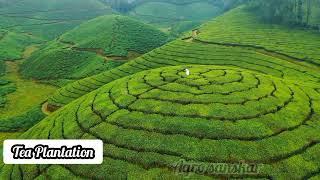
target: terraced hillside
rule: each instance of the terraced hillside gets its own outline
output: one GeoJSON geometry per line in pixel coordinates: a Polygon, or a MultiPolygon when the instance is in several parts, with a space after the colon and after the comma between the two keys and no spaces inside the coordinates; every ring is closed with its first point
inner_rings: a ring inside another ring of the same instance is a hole
{"type": "Polygon", "coordinates": [[[31,33],[36,36],[42,37],[46,39],[52,39],[65,32],[80,24],[80,23],[93,18],[99,16],[112,13],[112,9],[106,6],[98,0],[76,0],[78,1],[70,0],[57,0],[48,0],[44,1],[38,0],[20,0],[15,2],[10,2],[8,6],[0,7],[0,28],[9,30],[17,32],[24,32],[31,33]]]}
{"type": "Polygon", "coordinates": [[[59,90],[50,98],[49,103],[52,107],[60,107],[83,95],[96,89],[107,83],[119,78],[145,70],[160,67],[188,64],[213,65],[223,65],[234,66],[290,80],[300,81],[319,82],[320,74],[319,67],[312,65],[303,63],[287,57],[276,54],[267,53],[258,49],[251,49],[240,47],[233,47],[220,45],[209,43],[203,43],[191,38],[184,40],[177,40],[157,49],[156,49],[149,53],[110,71],[107,71],[98,75],[75,82],[59,90]]]}
{"type": "Polygon", "coordinates": [[[50,42],[42,49],[31,56],[22,66],[22,73],[26,78],[45,79],[77,79],[90,76],[115,67],[121,64],[125,61],[129,60],[149,51],[164,44],[167,40],[168,36],[164,33],[150,26],[127,17],[115,15],[109,16],[102,16],[94,19],[82,24],[74,29],[66,33],[56,40],[50,42]]]}
{"type": "MultiPolygon", "coordinates": [[[[233,175],[237,177],[256,178],[302,179],[319,176],[320,160],[319,154],[320,146],[319,125],[320,111],[320,91],[312,89],[310,84],[299,83],[249,70],[229,66],[195,65],[184,65],[167,67],[145,71],[114,81],[75,101],[35,126],[20,137],[28,139],[76,139],[80,138],[87,139],[96,138],[104,140],[104,161],[102,165],[63,165],[39,166],[9,165],[3,166],[1,177],[5,179],[26,179],[53,177],[59,172],[59,177],[84,178],[88,179],[121,178],[142,178],[169,177],[180,176],[175,173],[177,162],[183,160],[187,162],[208,164],[217,162],[226,164],[242,162],[258,164],[259,170],[257,174],[249,174],[233,175]],[[192,74],[187,77],[184,71],[187,67],[192,74]]],[[[211,174],[192,175],[198,178],[210,177],[211,174]]],[[[224,177],[223,173],[217,177],[224,177]]]]}
{"type": "Polygon", "coordinates": [[[44,1],[38,0],[20,0],[13,2],[8,2],[7,5],[0,8],[0,31],[6,32],[2,35],[0,35],[0,60],[21,59],[21,55],[26,47],[32,44],[42,42],[45,40],[51,40],[80,24],[90,19],[98,16],[112,13],[112,9],[106,6],[98,0],[79,0],[75,1],[71,0],[48,0],[44,1]]]}
{"type": "MultiPolygon", "coordinates": [[[[50,98],[48,108],[52,110],[62,107],[21,135],[20,139],[101,139],[104,143],[104,162],[100,165],[8,165],[0,164],[0,179],[143,179],[183,179],[187,174],[190,179],[231,178],[258,179],[320,179],[320,68],[317,62],[318,52],[316,48],[320,38],[316,32],[273,25],[263,25],[243,7],[239,7],[189,33],[183,38],[169,43],[111,70],[72,83],[59,90],[50,98]],[[249,173],[224,173],[196,171],[182,169],[187,172],[181,174],[181,162],[210,167],[214,165],[229,167],[237,163],[246,166],[257,165],[257,171],[249,173]],[[185,69],[190,69],[190,75],[186,74],[185,69]]],[[[73,36],[74,41],[69,42],[65,36],[50,43],[50,48],[60,46],[69,51],[86,50],[81,44],[88,46],[88,42],[73,36]]],[[[101,55],[101,50],[92,53],[101,55]]],[[[103,51],[113,53],[119,51],[103,51]]]]}
{"type": "Polygon", "coordinates": [[[130,16],[134,17],[148,23],[150,23],[160,27],[165,30],[168,31],[173,35],[182,33],[189,30],[214,17],[222,13],[222,8],[218,7],[213,4],[209,2],[203,1],[195,1],[191,0],[183,1],[175,1],[157,0],[155,1],[138,1],[136,7],[129,12],[130,16]]]}
{"type": "Polygon", "coordinates": [[[318,45],[320,44],[319,31],[310,31],[306,33],[305,29],[290,28],[282,26],[265,24],[261,22],[251,14],[245,10],[245,7],[240,7],[215,19],[209,23],[207,23],[200,28],[200,33],[197,37],[196,40],[212,43],[216,43],[224,45],[251,47],[278,53],[297,59],[296,60],[306,61],[320,66],[320,55],[318,45]]]}
{"type": "Polygon", "coordinates": [[[305,81],[319,81],[319,67],[316,62],[319,55],[317,48],[320,40],[319,34],[313,31],[309,31],[298,29],[289,29],[285,26],[269,25],[260,24],[257,19],[253,22],[254,16],[249,14],[242,6],[229,12],[224,15],[219,17],[212,21],[203,25],[197,30],[193,31],[190,35],[182,40],[177,40],[169,44],[159,48],[137,59],[111,71],[107,71],[101,74],[78,81],[61,89],[50,99],[49,104],[60,107],[85,94],[100,87],[105,84],[114,80],[143,70],[166,66],[186,64],[232,65],[284,78],[305,81]],[[253,42],[253,44],[243,42],[240,40],[253,42]],[[302,56],[312,57],[313,59],[307,58],[303,59],[302,56]],[[248,25],[247,21],[251,23],[249,29],[248,25]],[[227,23],[222,23],[227,20],[227,23]],[[241,37],[248,37],[246,39],[241,37]]]}

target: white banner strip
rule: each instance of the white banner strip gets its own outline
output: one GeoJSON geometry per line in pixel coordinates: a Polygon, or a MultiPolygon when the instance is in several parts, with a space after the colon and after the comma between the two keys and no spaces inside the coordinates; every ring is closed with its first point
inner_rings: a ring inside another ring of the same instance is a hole
{"type": "Polygon", "coordinates": [[[100,140],[5,140],[3,144],[3,162],[6,164],[102,164],[103,160],[103,142],[100,140]]]}

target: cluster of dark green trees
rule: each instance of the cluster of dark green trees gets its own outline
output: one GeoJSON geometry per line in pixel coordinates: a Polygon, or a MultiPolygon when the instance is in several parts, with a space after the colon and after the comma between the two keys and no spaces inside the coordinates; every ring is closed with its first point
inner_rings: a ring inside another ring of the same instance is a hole
{"type": "Polygon", "coordinates": [[[320,19],[320,0],[248,0],[249,6],[251,10],[255,11],[257,15],[261,17],[265,20],[274,23],[279,23],[283,24],[296,25],[308,27],[318,27],[318,23],[310,20],[315,19],[320,19]]]}

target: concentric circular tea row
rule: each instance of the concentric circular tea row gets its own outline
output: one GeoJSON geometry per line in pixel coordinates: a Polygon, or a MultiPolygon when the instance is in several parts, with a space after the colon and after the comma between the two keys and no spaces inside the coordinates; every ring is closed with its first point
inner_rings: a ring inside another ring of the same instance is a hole
{"type": "MultiPolygon", "coordinates": [[[[5,166],[3,175],[14,177],[18,173],[26,176],[26,173],[43,177],[50,176],[57,171],[76,177],[82,177],[90,179],[102,179],[108,177],[131,177],[139,174],[148,177],[156,177],[162,174],[169,177],[175,175],[175,164],[182,159],[187,162],[208,164],[215,163],[237,163],[242,162],[258,164],[261,168],[259,174],[243,175],[236,175],[236,177],[253,177],[270,178],[280,174],[286,167],[288,173],[301,166],[307,161],[311,165],[301,172],[295,171],[302,178],[317,174],[317,164],[320,163],[319,156],[320,139],[319,128],[319,117],[320,103],[311,96],[304,87],[289,83],[284,80],[242,69],[222,66],[195,66],[178,66],[161,68],[142,72],[113,82],[71,103],[44,120],[24,134],[24,138],[75,139],[97,138],[104,140],[104,161],[102,165],[91,166],[87,165],[45,166],[35,166],[33,170],[28,166],[5,166]],[[190,70],[190,76],[186,75],[185,69],[190,70]]],[[[198,174],[197,177],[224,176],[222,175],[198,174]]]]}

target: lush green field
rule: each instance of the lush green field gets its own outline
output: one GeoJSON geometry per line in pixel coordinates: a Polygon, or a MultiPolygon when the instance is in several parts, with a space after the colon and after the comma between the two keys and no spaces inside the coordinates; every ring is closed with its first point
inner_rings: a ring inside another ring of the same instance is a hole
{"type": "Polygon", "coordinates": [[[52,39],[72,28],[87,20],[101,15],[113,13],[111,12],[113,11],[98,0],[76,0],[78,1],[70,0],[59,1],[53,0],[48,0],[44,1],[40,0],[20,0],[6,7],[0,8],[0,28],[5,29],[21,32],[26,32],[31,33],[36,36],[38,36],[49,39],[52,39]]]}
{"type": "Polygon", "coordinates": [[[13,32],[5,32],[0,40],[0,61],[9,60],[18,60],[22,58],[23,54],[24,51],[26,47],[32,45],[30,44],[35,44],[43,42],[42,40],[33,36],[26,34],[17,33],[13,32]]]}
{"type": "MultiPolygon", "coordinates": [[[[81,138],[86,139],[96,138],[104,140],[104,161],[102,165],[31,166],[17,165],[3,167],[2,178],[27,178],[56,176],[58,171],[59,177],[81,177],[89,179],[120,178],[137,178],[174,177],[175,164],[182,159],[188,162],[208,164],[218,162],[228,164],[242,162],[259,164],[259,174],[243,175],[245,177],[252,177],[286,179],[302,179],[310,177],[319,171],[320,163],[319,151],[320,147],[319,125],[320,111],[320,93],[314,90],[311,83],[304,84],[244,69],[227,66],[197,65],[178,66],[161,68],[143,72],[117,80],[77,100],[45,119],[25,133],[20,137],[27,139],[77,139],[81,138]],[[192,74],[187,77],[184,71],[187,67],[192,74]]],[[[200,174],[194,178],[201,178],[200,174]]]]}
{"type": "Polygon", "coordinates": [[[261,23],[255,16],[244,10],[246,7],[241,7],[227,13],[224,15],[219,17],[204,25],[200,29],[200,33],[196,39],[199,40],[213,43],[217,43],[233,45],[248,46],[261,47],[271,51],[273,51],[297,58],[303,61],[307,61],[315,64],[320,65],[320,54],[318,54],[320,41],[319,31],[310,31],[303,29],[292,28],[278,25],[272,25],[261,23]]]}
{"type": "MultiPolygon", "coordinates": [[[[40,0],[21,0],[14,2],[10,2],[9,6],[0,7],[0,61],[5,60],[12,60],[21,59],[21,56],[25,48],[31,44],[43,42],[43,40],[50,40],[55,38],[67,31],[70,30],[81,23],[90,19],[98,16],[112,13],[112,9],[106,6],[98,0],[79,0],[75,1],[71,0],[58,1],[54,0],[48,0],[44,1],[40,0]]],[[[3,62],[0,62],[0,73],[1,71],[3,62]]]]}
{"type": "Polygon", "coordinates": [[[147,52],[164,44],[167,40],[168,36],[160,31],[150,26],[129,18],[122,16],[102,16],[89,21],[66,33],[56,40],[47,43],[41,50],[36,52],[23,63],[21,72],[26,78],[45,79],[79,79],[97,74],[106,70],[109,70],[120,65],[125,61],[147,52]]]}
{"type": "MultiPolygon", "coordinates": [[[[50,82],[71,80],[94,74],[104,69],[97,69],[102,61],[108,62],[132,58],[145,52],[139,51],[150,47],[149,52],[119,66],[90,77],[73,82],[58,90],[48,101],[48,110],[56,111],[39,122],[43,116],[38,103],[18,117],[7,118],[1,122],[0,131],[20,131],[32,127],[17,138],[26,139],[101,139],[104,143],[104,162],[100,165],[5,165],[0,162],[0,179],[183,179],[187,177],[191,179],[320,179],[320,69],[318,47],[320,43],[320,34],[315,31],[262,23],[243,7],[239,7],[201,26],[183,37],[158,48],[167,37],[154,29],[122,16],[103,16],[83,24],[53,41],[49,42],[27,60],[22,67],[23,76],[47,80],[51,78],[50,82]],[[235,164],[259,166],[257,172],[252,174],[240,173],[215,174],[189,169],[182,169],[188,173],[177,172],[180,161],[209,167],[216,163],[229,167],[235,164]],[[190,75],[186,74],[185,69],[190,70],[190,75]],[[140,32],[154,32],[154,35],[140,32]],[[148,40],[153,43],[141,43],[148,40]],[[149,47],[158,42],[157,46],[149,47]]],[[[9,95],[19,93],[19,83],[15,83],[18,91],[8,95],[8,100],[14,100],[19,107],[34,101],[16,95],[16,100],[9,95]]],[[[12,69],[12,62],[7,62],[7,68],[12,69]]],[[[0,139],[13,134],[0,134],[0,139]]],[[[188,29],[189,25],[185,24],[180,29],[188,29]]],[[[3,81],[3,86],[9,86],[9,82],[3,81]]],[[[35,94],[45,91],[40,88],[35,94]]]]}
{"type": "Polygon", "coordinates": [[[42,103],[58,88],[44,84],[41,84],[32,80],[26,80],[21,78],[18,72],[18,68],[19,62],[7,62],[7,71],[6,75],[1,78],[11,83],[1,86],[0,84],[0,91],[3,90],[4,94],[3,97],[0,92],[0,98],[1,96],[5,101],[0,109],[0,123],[2,119],[6,119],[21,115],[29,111],[29,110],[42,103]]]}
{"type": "Polygon", "coordinates": [[[165,66],[185,64],[198,64],[229,65],[236,66],[288,79],[306,81],[318,81],[319,77],[319,67],[308,63],[312,59],[301,60],[300,54],[316,57],[318,56],[316,48],[319,40],[319,35],[312,31],[296,29],[290,29],[283,26],[272,25],[263,25],[256,21],[250,25],[251,29],[247,28],[245,22],[251,22],[253,18],[241,7],[225,14],[212,21],[201,26],[199,30],[195,31],[186,37],[191,36],[182,40],[177,40],[153,51],[133,61],[113,70],[75,82],[57,91],[50,100],[50,104],[54,106],[62,106],[81,96],[98,88],[102,85],[110,82],[116,79],[145,70],[165,66]],[[244,39],[245,36],[250,36],[255,45],[244,44],[239,40],[249,41],[250,38],[244,39]],[[233,35],[231,31],[246,29],[248,32],[242,32],[240,37],[236,31],[233,35]],[[273,38],[278,37],[277,42],[273,38]],[[271,32],[270,27],[274,27],[271,32]],[[239,41],[234,40],[238,37],[239,41]],[[216,43],[214,38],[218,39],[216,43]]]}
{"type": "Polygon", "coordinates": [[[145,70],[159,67],[186,64],[200,64],[205,65],[209,64],[214,65],[227,65],[240,67],[246,69],[287,79],[299,81],[306,81],[315,82],[319,81],[320,75],[319,67],[309,66],[292,60],[288,61],[279,57],[274,57],[251,49],[247,49],[239,47],[229,47],[218,45],[195,42],[188,42],[181,40],[176,40],[143,56],[110,71],[107,71],[98,75],[74,82],[59,90],[49,100],[50,104],[56,106],[62,106],[81,96],[98,88],[107,83],[119,78],[145,70]]]}
{"type": "Polygon", "coordinates": [[[165,43],[167,39],[167,35],[161,32],[153,27],[149,25],[144,24],[136,20],[132,19],[128,17],[116,15],[109,16],[105,16],[99,17],[82,24],[73,30],[66,33],[61,37],[62,41],[71,42],[75,43],[77,47],[82,48],[99,48],[103,49],[104,53],[113,56],[127,56],[129,51],[133,51],[139,53],[145,53],[165,43]]]}
{"type": "Polygon", "coordinates": [[[176,2],[172,1],[157,1],[155,2],[145,2],[141,3],[134,9],[129,13],[131,16],[146,22],[151,23],[157,26],[164,28],[169,28],[169,32],[173,35],[177,35],[186,31],[190,30],[200,24],[222,13],[222,9],[216,7],[212,4],[207,2],[191,1],[176,2]]]}

